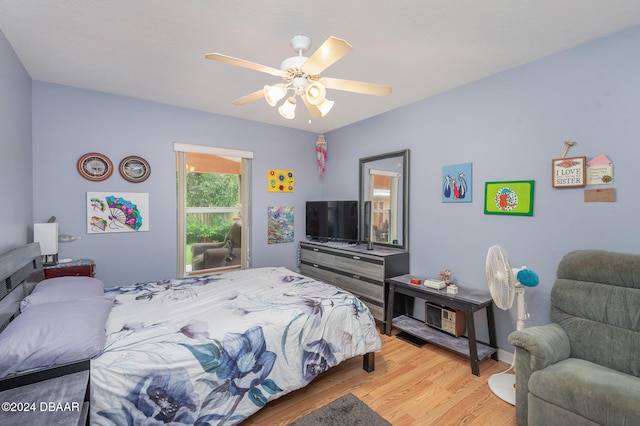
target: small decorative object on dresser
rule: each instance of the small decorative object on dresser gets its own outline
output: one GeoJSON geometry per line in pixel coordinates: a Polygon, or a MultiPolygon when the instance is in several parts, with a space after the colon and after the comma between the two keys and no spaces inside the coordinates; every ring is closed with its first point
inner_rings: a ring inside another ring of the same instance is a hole
{"type": "Polygon", "coordinates": [[[125,158],[120,162],[119,169],[120,173],[125,180],[134,183],[139,183],[145,181],[150,175],[151,169],[149,163],[141,157],[137,156],[130,156],[125,158]]]}
{"type": "Polygon", "coordinates": [[[45,278],[51,278],[67,276],[80,276],[95,277],[95,262],[91,259],[79,259],[51,266],[44,267],[45,278]]]}

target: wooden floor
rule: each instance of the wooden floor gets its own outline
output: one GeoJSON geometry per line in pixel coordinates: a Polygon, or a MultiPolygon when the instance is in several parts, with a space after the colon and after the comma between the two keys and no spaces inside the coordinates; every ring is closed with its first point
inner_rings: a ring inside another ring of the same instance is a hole
{"type": "Polygon", "coordinates": [[[375,372],[367,373],[363,370],[361,356],[346,361],[317,378],[306,387],[270,402],[261,410],[245,421],[241,425],[285,425],[348,393],[352,393],[395,426],[420,425],[515,425],[515,407],[501,400],[490,391],[487,381],[490,376],[508,369],[507,364],[489,359],[480,362],[480,377],[472,375],[468,358],[429,344],[419,348],[394,337],[382,335],[382,352],[376,354],[375,372]]]}

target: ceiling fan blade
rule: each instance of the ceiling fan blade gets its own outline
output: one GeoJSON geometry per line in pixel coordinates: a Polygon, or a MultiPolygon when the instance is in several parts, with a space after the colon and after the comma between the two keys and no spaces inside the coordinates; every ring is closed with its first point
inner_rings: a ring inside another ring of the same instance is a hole
{"type": "Polygon", "coordinates": [[[332,78],[326,77],[328,78],[320,78],[320,83],[324,85],[328,89],[332,89],[353,92],[370,95],[379,96],[386,96],[392,93],[392,88],[389,86],[363,82],[332,78]]]}
{"type": "Polygon", "coordinates": [[[257,91],[243,97],[237,99],[232,102],[235,105],[244,105],[257,100],[263,97],[264,97],[264,93],[263,89],[261,89],[257,91]]]}
{"type": "Polygon", "coordinates": [[[253,70],[270,74],[275,76],[282,77],[283,72],[279,69],[240,59],[217,53],[210,53],[205,55],[206,58],[217,61],[253,70]]]}
{"type": "Polygon", "coordinates": [[[305,73],[312,75],[318,75],[338,60],[340,59],[352,50],[352,46],[344,40],[331,36],[307,59],[302,68],[305,73]]]}
{"type": "Polygon", "coordinates": [[[320,111],[316,106],[311,104],[307,102],[306,96],[301,96],[301,97],[312,118],[322,118],[321,112],[320,111]]]}

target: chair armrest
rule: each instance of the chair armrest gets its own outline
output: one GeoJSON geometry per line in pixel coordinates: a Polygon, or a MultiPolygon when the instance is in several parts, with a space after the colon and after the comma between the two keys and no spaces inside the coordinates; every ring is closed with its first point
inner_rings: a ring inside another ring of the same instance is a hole
{"type": "Polygon", "coordinates": [[[218,242],[216,243],[194,243],[191,248],[192,254],[193,257],[197,256],[203,253],[205,250],[213,248],[219,248],[223,247],[225,243],[223,242],[218,242]]]}
{"type": "Polygon", "coordinates": [[[569,338],[563,328],[557,324],[552,323],[542,326],[532,327],[511,333],[508,338],[509,343],[516,347],[516,358],[520,351],[517,349],[523,349],[530,354],[530,367],[533,371],[542,369],[551,364],[553,364],[569,357],[571,351],[569,338]]]}
{"type": "Polygon", "coordinates": [[[216,248],[204,250],[203,257],[204,268],[207,269],[216,268],[225,266],[226,260],[230,253],[230,249],[227,247],[222,247],[220,248],[216,248]]]}
{"type": "Polygon", "coordinates": [[[518,425],[526,425],[528,420],[528,382],[532,373],[569,357],[570,353],[570,344],[568,336],[562,327],[553,323],[542,326],[532,327],[510,333],[508,339],[509,343],[515,346],[516,398],[516,421],[518,425]]]}

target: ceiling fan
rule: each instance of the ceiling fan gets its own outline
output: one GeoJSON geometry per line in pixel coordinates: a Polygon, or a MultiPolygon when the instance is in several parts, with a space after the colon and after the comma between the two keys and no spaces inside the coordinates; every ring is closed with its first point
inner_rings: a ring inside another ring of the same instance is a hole
{"type": "Polygon", "coordinates": [[[261,89],[233,101],[234,105],[244,105],[264,97],[269,105],[274,106],[291,90],[292,94],[284,101],[278,109],[279,113],[286,119],[294,119],[295,111],[298,96],[303,100],[312,118],[320,118],[325,116],[333,106],[334,102],[326,98],[326,89],[332,89],[378,96],[385,96],[391,93],[391,87],[377,84],[326,77],[320,77],[321,73],[352,50],[352,46],[344,40],[331,36],[309,57],[303,56],[312,43],[309,37],[301,35],[291,37],[290,44],[297,56],[286,58],[281,64],[279,69],[232,57],[218,53],[205,54],[205,58],[281,77],[286,82],[270,85],[266,85],[261,89]]]}

